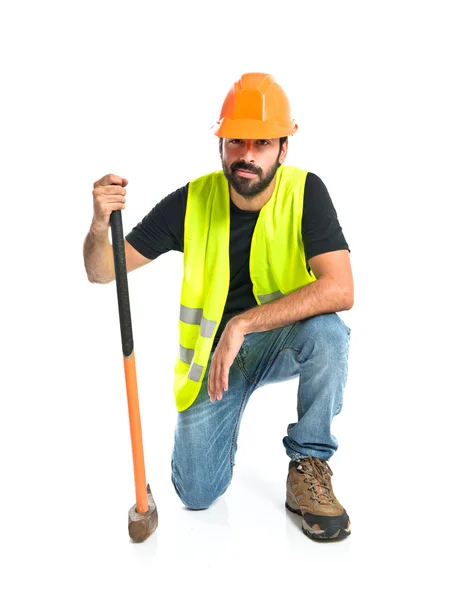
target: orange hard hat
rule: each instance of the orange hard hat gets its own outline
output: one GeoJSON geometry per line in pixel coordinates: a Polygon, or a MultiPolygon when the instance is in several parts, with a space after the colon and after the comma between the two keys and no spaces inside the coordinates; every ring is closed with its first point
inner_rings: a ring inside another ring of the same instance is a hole
{"type": "Polygon", "coordinates": [[[253,139],[268,139],[284,137],[295,133],[298,127],[291,118],[289,101],[282,88],[276,82],[272,75],[261,73],[246,73],[235,83],[228,93],[223,104],[219,120],[212,128],[214,134],[222,138],[253,139]]]}

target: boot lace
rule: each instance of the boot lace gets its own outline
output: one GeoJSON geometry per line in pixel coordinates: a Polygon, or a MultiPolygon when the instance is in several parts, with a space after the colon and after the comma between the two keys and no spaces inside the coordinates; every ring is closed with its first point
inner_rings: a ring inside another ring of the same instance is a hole
{"type": "Polygon", "coordinates": [[[304,475],[304,482],[309,483],[309,489],[312,500],[316,501],[321,504],[332,504],[336,501],[332,491],[330,477],[334,474],[326,461],[310,456],[305,459],[299,459],[297,470],[304,475]]]}

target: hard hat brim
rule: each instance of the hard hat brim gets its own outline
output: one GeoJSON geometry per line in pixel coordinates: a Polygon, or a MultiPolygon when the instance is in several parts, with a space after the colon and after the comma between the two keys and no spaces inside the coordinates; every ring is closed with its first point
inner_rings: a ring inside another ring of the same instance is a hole
{"type": "Polygon", "coordinates": [[[233,119],[226,117],[219,121],[211,128],[214,134],[221,138],[240,139],[271,139],[284,137],[295,134],[299,126],[292,121],[288,123],[278,123],[275,121],[261,121],[253,119],[233,119]]]}

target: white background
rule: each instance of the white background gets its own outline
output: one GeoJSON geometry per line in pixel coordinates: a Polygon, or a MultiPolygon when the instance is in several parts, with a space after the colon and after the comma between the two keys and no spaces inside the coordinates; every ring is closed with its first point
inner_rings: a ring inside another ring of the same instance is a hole
{"type": "Polygon", "coordinates": [[[463,223],[465,146],[465,23],[463,2],[297,2],[170,2],[55,2],[6,2],[0,10],[2,271],[2,414],[0,419],[2,598],[128,598],[134,594],[160,598],[314,597],[405,598],[463,597],[464,467],[464,227],[463,223]],[[114,173],[129,179],[123,222],[127,233],[161,198],[193,178],[220,167],[217,140],[209,130],[232,83],[247,71],[271,72],[287,93],[300,131],[291,139],[287,163],[314,171],[326,183],[350,247],[356,288],[354,309],[340,315],[352,329],[350,368],[343,410],[333,423],[340,447],[331,461],[335,492],[350,514],[354,533],[345,541],[323,546],[302,535],[299,520],[284,510],[287,461],[281,441],[288,423],[295,419],[296,382],[264,387],[253,396],[243,418],[233,484],[209,511],[194,512],[184,509],[170,482],[170,461],[176,412],[172,394],[173,370],[177,347],[182,255],[170,252],[129,277],[147,475],[160,514],[159,530],[142,545],[130,544],[126,528],[127,512],[135,500],[115,285],[90,285],[84,270],[81,247],[92,217],[92,186],[103,174],[114,173]]]}

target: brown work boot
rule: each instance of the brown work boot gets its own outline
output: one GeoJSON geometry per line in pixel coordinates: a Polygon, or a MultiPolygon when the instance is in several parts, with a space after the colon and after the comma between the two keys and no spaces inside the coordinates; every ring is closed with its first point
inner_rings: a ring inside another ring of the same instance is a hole
{"type": "Polygon", "coordinates": [[[337,539],[347,537],[350,533],[350,520],[345,510],[334,495],[331,482],[332,471],[326,461],[309,456],[304,459],[298,459],[290,462],[287,483],[286,508],[291,511],[302,515],[302,530],[309,537],[316,539],[337,539]]]}

